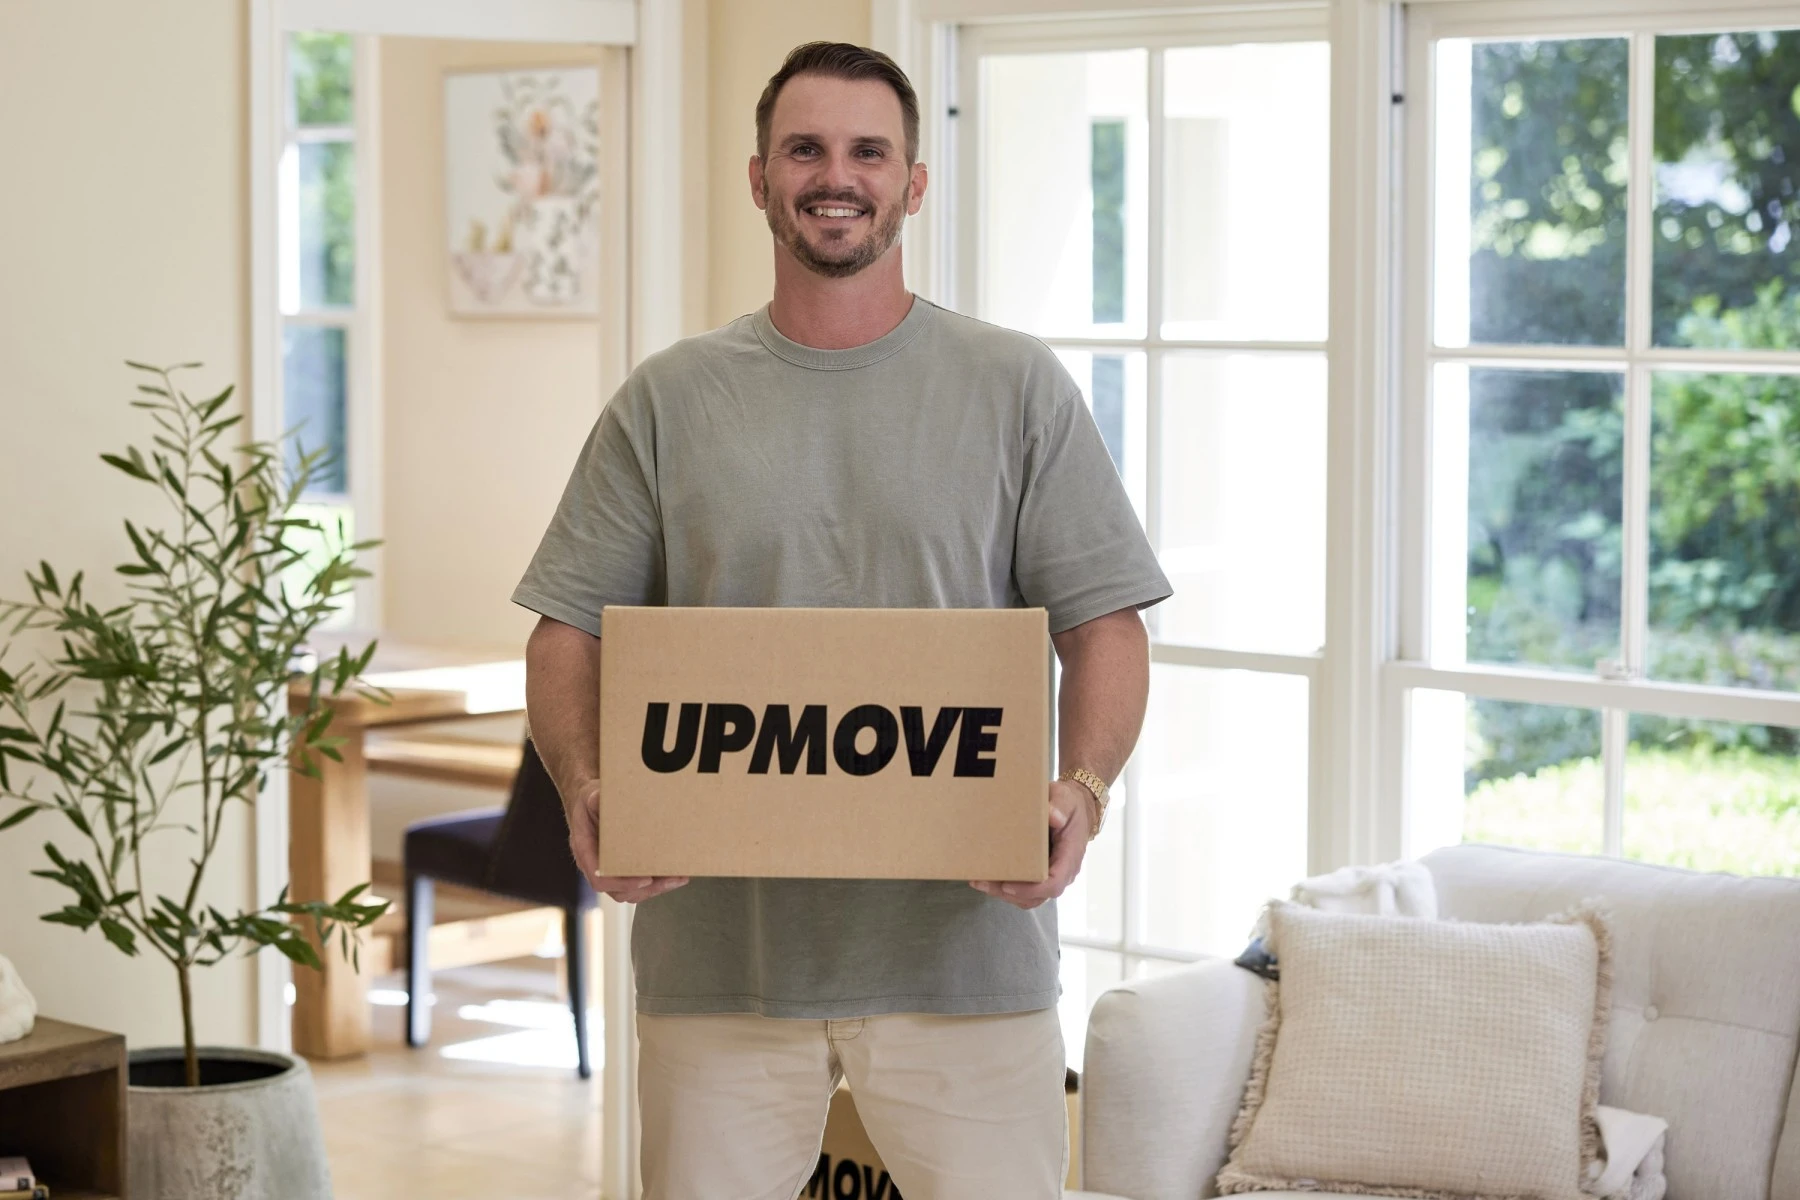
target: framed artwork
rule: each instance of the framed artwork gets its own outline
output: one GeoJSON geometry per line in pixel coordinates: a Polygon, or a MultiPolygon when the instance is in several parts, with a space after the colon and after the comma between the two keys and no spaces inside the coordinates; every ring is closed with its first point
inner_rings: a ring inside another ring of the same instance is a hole
{"type": "Polygon", "coordinates": [[[445,80],[446,204],[451,312],[461,316],[597,316],[599,312],[599,70],[597,66],[449,73],[445,80]]]}

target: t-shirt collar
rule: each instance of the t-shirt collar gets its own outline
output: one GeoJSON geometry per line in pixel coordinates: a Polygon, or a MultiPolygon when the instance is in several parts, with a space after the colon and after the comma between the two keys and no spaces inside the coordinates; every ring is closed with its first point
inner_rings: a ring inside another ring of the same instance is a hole
{"type": "Polygon", "coordinates": [[[767,304],[753,315],[753,324],[759,339],[771,353],[788,362],[804,368],[820,370],[848,370],[872,365],[896,353],[916,337],[929,321],[934,306],[915,295],[908,313],[897,326],[876,340],[859,346],[842,349],[820,349],[803,345],[786,337],[774,327],[767,304]]]}

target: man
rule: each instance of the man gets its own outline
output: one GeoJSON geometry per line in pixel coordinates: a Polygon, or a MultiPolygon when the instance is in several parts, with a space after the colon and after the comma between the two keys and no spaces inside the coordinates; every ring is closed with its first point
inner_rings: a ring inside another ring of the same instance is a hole
{"type": "Polygon", "coordinates": [[[920,207],[928,175],[917,159],[918,102],[904,75],[886,56],[851,45],[816,43],[796,48],[762,94],[748,182],[773,234],[777,284],[767,308],[648,358],[612,400],[587,441],[556,515],[513,599],[543,616],[528,644],[528,708],[536,742],[564,797],[575,858],[600,891],[639,907],[634,928],[644,1192],[654,1200],[791,1200],[812,1176],[831,1090],[844,1077],[897,1187],[911,1200],[1059,1197],[1066,1158],[1054,899],[1070,884],[1142,723],[1148,684],[1147,638],[1136,610],[1170,595],[1075,383],[1041,342],[942,310],[908,293],[902,281],[900,225],[920,207]],[[1051,871],[1045,883],[606,878],[596,875],[597,688],[605,604],[824,607],[1046,607],[1062,672],[1058,748],[1065,778],[1048,786],[1051,871]]]}

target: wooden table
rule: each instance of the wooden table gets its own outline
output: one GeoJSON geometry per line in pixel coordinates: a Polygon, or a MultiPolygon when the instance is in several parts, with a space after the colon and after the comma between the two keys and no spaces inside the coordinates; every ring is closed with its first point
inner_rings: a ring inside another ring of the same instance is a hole
{"type": "MultiPolygon", "coordinates": [[[[365,739],[366,731],[474,716],[517,714],[524,711],[524,660],[457,662],[448,653],[399,649],[384,654],[391,661],[436,663],[402,670],[373,670],[363,681],[391,692],[391,701],[383,704],[349,692],[329,702],[334,714],[327,736],[342,737],[341,763],[319,756],[320,777],[314,779],[290,771],[290,895],[296,900],[333,899],[372,877],[365,739]]],[[[366,980],[335,950],[320,952],[324,970],[294,968],[293,1051],[309,1058],[338,1059],[366,1053],[371,1036],[366,980]]],[[[303,680],[290,689],[290,706],[304,706],[306,692],[303,680]]]]}
{"type": "Polygon", "coordinates": [[[38,1016],[32,1034],[18,1041],[0,1045],[0,1155],[24,1155],[56,1200],[116,1200],[126,1195],[126,1093],[128,1077],[124,1036],[86,1028],[38,1016]]]}

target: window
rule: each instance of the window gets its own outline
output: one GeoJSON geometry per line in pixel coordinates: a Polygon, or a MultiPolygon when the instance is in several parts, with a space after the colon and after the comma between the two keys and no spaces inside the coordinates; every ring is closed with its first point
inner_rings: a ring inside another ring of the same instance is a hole
{"type": "MultiPolygon", "coordinates": [[[[367,471],[358,456],[368,451],[352,436],[357,411],[368,399],[358,366],[367,353],[365,285],[358,264],[357,47],[352,35],[333,33],[287,34],[285,135],[278,176],[279,238],[279,287],[282,328],[280,381],[284,430],[298,433],[287,458],[290,471],[299,471],[301,454],[319,455],[297,515],[316,520],[328,531],[317,552],[357,540],[359,476],[367,471]]],[[[340,628],[357,622],[357,601],[367,602],[367,587],[347,597],[329,625],[340,628]]]]}
{"type": "Polygon", "coordinates": [[[1123,979],[1208,954],[1237,954],[1263,901],[1307,873],[1317,688],[1325,625],[1325,357],[1329,62],[1321,13],[1273,12],[1267,16],[965,27],[958,42],[958,307],[1044,339],[1075,376],[1177,594],[1150,612],[1153,689],[1143,738],[1116,791],[1123,803],[1062,903],[1065,1027],[1072,1061],[1079,1062],[1086,1011],[1099,992],[1123,979]]]}
{"type": "Polygon", "coordinates": [[[1402,661],[1389,675],[1406,701],[1411,850],[1467,839],[1616,855],[1706,869],[1800,874],[1800,298],[1800,31],[1762,28],[1702,30],[1613,18],[1581,31],[1564,8],[1545,37],[1515,5],[1414,9],[1406,90],[1413,189],[1430,193],[1408,242],[1406,417],[1402,661]]]}

